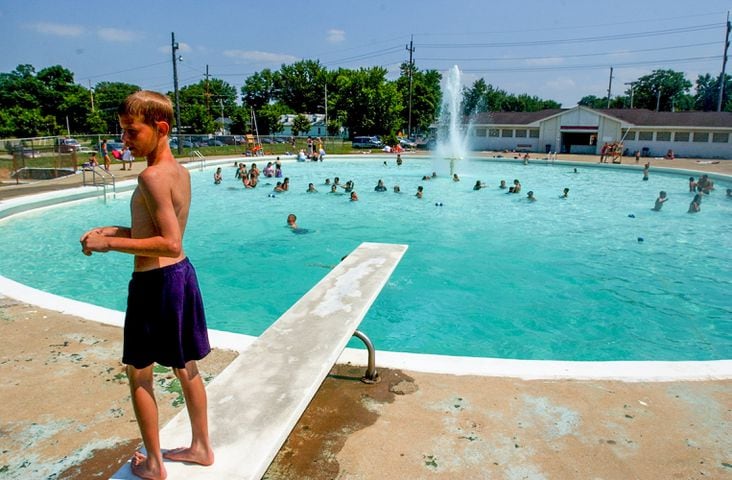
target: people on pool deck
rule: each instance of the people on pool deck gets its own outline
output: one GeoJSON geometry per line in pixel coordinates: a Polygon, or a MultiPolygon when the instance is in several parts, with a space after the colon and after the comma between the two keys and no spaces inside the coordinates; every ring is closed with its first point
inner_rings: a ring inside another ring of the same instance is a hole
{"type": "Polygon", "coordinates": [[[295,214],[290,213],[287,217],[287,225],[292,229],[297,229],[297,218],[295,214]]]}
{"type": "Polygon", "coordinates": [[[222,179],[222,170],[219,166],[214,174],[214,184],[218,185],[219,184],[221,183],[222,179]]]}
{"type": "Polygon", "coordinates": [[[570,189],[565,187],[563,190],[563,192],[561,196],[560,194],[560,198],[568,198],[568,194],[570,190],[570,189]]]}
{"type": "Polygon", "coordinates": [[[418,186],[417,189],[416,197],[421,199],[423,196],[423,186],[418,186]]]}
{"type": "Polygon", "coordinates": [[[473,190],[479,190],[482,188],[486,187],[486,184],[481,182],[480,180],[476,180],[476,182],[473,188],[473,190]]]}
{"type": "Polygon", "coordinates": [[[690,177],[689,178],[689,192],[695,192],[697,187],[697,182],[696,182],[694,177],[692,176],[690,177]]]}
{"type": "Polygon", "coordinates": [[[315,188],[313,183],[309,183],[308,188],[306,191],[306,193],[317,193],[317,189],[315,188]]]}
{"type": "MultiPolygon", "coordinates": [[[[401,193],[400,186],[398,185],[394,185],[393,190],[394,193],[401,193]]],[[[728,192],[729,194],[729,190],[728,188],[728,192]]]]}
{"type": "Polygon", "coordinates": [[[383,180],[379,179],[374,189],[377,192],[386,192],[387,188],[385,186],[383,182],[383,180]]]}
{"type": "Polygon", "coordinates": [[[356,192],[354,191],[353,190],[350,194],[350,200],[351,202],[358,201],[358,197],[356,192]]]}
{"type": "Polygon", "coordinates": [[[535,196],[533,191],[529,191],[527,194],[527,199],[531,202],[533,202],[537,200],[535,196]]]}
{"type": "Polygon", "coordinates": [[[692,201],[689,206],[688,213],[698,213],[700,210],[702,195],[698,193],[694,196],[694,197],[692,201]]]}
{"type": "Polygon", "coordinates": [[[512,188],[510,187],[507,193],[520,193],[521,189],[521,185],[518,179],[514,179],[512,188]]]}
{"type": "Polygon", "coordinates": [[[664,203],[668,200],[667,194],[668,193],[664,191],[660,191],[659,196],[656,200],[654,206],[652,210],[656,211],[660,211],[662,208],[664,203]]]}
{"type": "Polygon", "coordinates": [[[307,159],[307,157],[304,150],[302,148],[297,155],[297,161],[300,162],[305,162],[307,159]]]}
{"type": "Polygon", "coordinates": [[[505,180],[501,180],[499,186],[500,189],[506,189],[507,187],[506,182],[505,180]]]}
{"type": "Polygon", "coordinates": [[[669,149],[666,154],[665,157],[667,159],[672,160],[675,158],[674,153],[672,149],[669,149]]]}
{"type": "Polygon", "coordinates": [[[642,180],[645,181],[647,181],[649,177],[649,174],[650,162],[648,162],[644,165],[643,172],[643,176],[642,180]]]}
{"type": "Polygon", "coordinates": [[[397,154],[396,160],[396,164],[397,166],[401,166],[402,164],[402,159],[400,154],[397,154]]]}

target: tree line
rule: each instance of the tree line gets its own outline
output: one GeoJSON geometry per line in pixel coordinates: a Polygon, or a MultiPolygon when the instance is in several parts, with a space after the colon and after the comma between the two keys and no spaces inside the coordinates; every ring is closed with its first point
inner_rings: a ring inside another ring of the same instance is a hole
{"type": "MultiPolygon", "coordinates": [[[[407,130],[411,124],[412,132],[426,132],[440,113],[442,74],[435,70],[420,70],[414,64],[402,63],[398,79],[387,80],[387,70],[381,66],[328,70],[314,59],[281,66],[279,70],[264,69],[248,77],[240,88],[214,77],[180,88],[181,133],[212,133],[221,128],[223,117],[231,121],[227,127],[233,135],[252,132],[252,112],[255,117],[260,135],[281,133],[280,115],[296,114],[293,130],[305,133],[311,127],[305,114],[328,113],[327,131],[329,135],[338,135],[345,127],[351,136],[376,134],[388,137],[407,130]],[[410,82],[411,86],[411,118],[409,113],[410,82]]],[[[65,134],[117,134],[119,129],[116,115],[117,107],[127,95],[141,89],[136,85],[118,82],[99,82],[91,89],[75,83],[73,73],[59,64],[36,71],[32,65],[19,65],[13,72],[0,74],[0,138],[19,138],[65,134]]],[[[715,110],[719,83],[711,74],[698,75],[694,94],[690,93],[692,85],[683,73],[670,70],[657,70],[641,77],[622,95],[610,99],[610,108],[644,108],[664,111],[699,110],[715,110]]],[[[465,115],[486,111],[533,111],[562,107],[558,102],[524,94],[514,95],[487,83],[481,78],[463,90],[463,111],[465,115]]],[[[579,104],[595,108],[606,108],[608,99],[589,95],[581,98],[579,104]]],[[[732,77],[725,75],[724,111],[732,111],[732,77]]]]}

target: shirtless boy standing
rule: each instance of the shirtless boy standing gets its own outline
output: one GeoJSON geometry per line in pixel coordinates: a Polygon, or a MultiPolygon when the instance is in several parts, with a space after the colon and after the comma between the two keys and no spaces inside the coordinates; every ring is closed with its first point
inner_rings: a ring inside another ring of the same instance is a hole
{"type": "Polygon", "coordinates": [[[190,175],[172,156],[168,143],[168,136],[173,120],[172,104],[166,96],[152,91],[139,91],[129,96],[118,111],[124,142],[136,157],[146,157],[148,166],[138,175],[138,185],[131,198],[131,227],[109,226],[93,228],[80,238],[83,253],[115,251],[134,255],[134,270],[130,284],[124,331],[123,361],[127,366],[133,406],[147,454],[137,451],[131,461],[133,474],[146,479],[165,479],[167,475],[163,459],[209,465],[215,461],[208,431],[206,390],[195,363],[210,352],[203,305],[194,269],[183,251],[183,238],[188,217],[191,198],[190,175]],[[159,439],[158,412],[153,389],[153,366],[155,362],[172,368],[181,383],[192,428],[191,446],[162,452],[159,439]]]}

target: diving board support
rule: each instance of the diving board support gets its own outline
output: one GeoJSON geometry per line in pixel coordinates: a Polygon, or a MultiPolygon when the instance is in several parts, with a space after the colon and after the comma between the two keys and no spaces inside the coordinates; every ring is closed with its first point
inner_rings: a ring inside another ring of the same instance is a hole
{"type": "MultiPolygon", "coordinates": [[[[203,480],[223,479],[260,480],[352,336],[370,341],[357,328],[386,283],[407,249],[406,245],[375,243],[362,243],[291,307],[207,386],[209,427],[216,459],[212,466],[206,467],[166,461],[165,465],[170,479],[203,480]]],[[[161,445],[166,449],[189,444],[191,436],[187,413],[183,410],[161,430],[161,445]]],[[[111,479],[134,479],[127,462],[111,479]]],[[[376,377],[373,348],[371,344],[367,374],[376,377]]]]}

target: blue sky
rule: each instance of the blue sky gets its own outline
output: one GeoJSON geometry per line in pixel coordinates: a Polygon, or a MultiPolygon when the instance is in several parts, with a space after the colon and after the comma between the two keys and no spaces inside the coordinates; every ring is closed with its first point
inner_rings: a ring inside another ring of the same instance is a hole
{"type": "Polygon", "coordinates": [[[179,81],[181,86],[202,80],[206,71],[240,89],[247,76],[264,68],[278,69],[283,64],[305,59],[319,60],[327,69],[384,66],[395,79],[401,62],[408,60],[407,45],[413,35],[416,68],[444,71],[456,64],[461,68],[466,85],[479,78],[511,93],[525,93],[561,102],[565,107],[573,106],[584,95],[606,96],[611,65],[615,67],[612,90],[614,96],[629,88],[624,84],[661,67],[682,71],[693,84],[698,74],[720,74],[728,0],[681,1],[677,0],[646,0],[603,2],[588,0],[533,0],[493,2],[486,0],[417,1],[377,0],[366,2],[315,0],[304,2],[282,0],[277,2],[130,0],[122,1],[0,0],[0,72],[10,72],[20,64],[31,64],[38,70],[58,63],[72,71],[78,83],[88,87],[102,81],[121,81],[160,91],[172,91],[171,31],[180,45],[179,81]]]}

